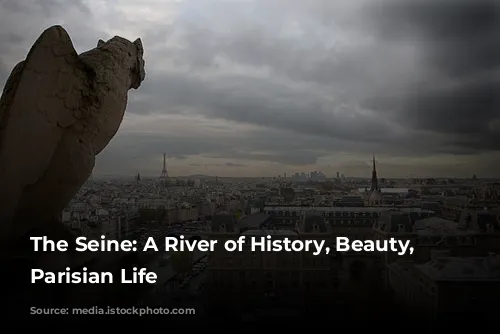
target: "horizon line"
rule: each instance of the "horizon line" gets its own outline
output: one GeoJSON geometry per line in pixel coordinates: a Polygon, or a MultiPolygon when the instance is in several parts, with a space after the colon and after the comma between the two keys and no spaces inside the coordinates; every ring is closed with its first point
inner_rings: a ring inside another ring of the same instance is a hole
{"type": "MultiPolygon", "coordinates": [[[[382,177],[378,178],[379,182],[382,179],[388,180],[392,180],[396,179],[399,180],[422,179],[422,180],[429,179],[468,179],[472,180],[472,176],[465,177],[463,176],[426,176],[422,177],[414,176],[409,176],[405,177],[382,177]]],[[[254,179],[263,178],[279,178],[279,176],[230,176],[218,175],[214,176],[205,174],[201,174],[195,173],[196,174],[170,176],[170,174],[168,178],[186,178],[199,176],[203,177],[214,178],[256,178],[254,179]]],[[[131,174],[111,174],[97,173],[92,175],[92,177],[112,177],[135,178],[137,175],[137,173],[131,174]]],[[[160,176],[154,176],[147,174],[143,174],[139,172],[139,173],[142,178],[153,179],[160,179],[160,176]]],[[[359,179],[372,179],[368,176],[344,176],[344,178],[348,179],[352,178],[359,179]]],[[[500,176],[489,176],[485,177],[477,177],[478,180],[493,179],[500,179],[500,176]]],[[[327,176],[324,180],[332,180],[337,179],[336,176],[329,177],[327,176]]],[[[290,177],[286,177],[287,180],[293,180],[291,175],[290,177]]],[[[281,177],[283,180],[285,178],[281,177]]]]}

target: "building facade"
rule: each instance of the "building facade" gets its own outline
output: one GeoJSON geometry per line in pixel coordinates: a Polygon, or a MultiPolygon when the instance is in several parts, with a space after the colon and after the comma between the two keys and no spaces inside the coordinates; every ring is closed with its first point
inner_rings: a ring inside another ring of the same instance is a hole
{"type": "Polygon", "coordinates": [[[302,239],[322,241],[331,244],[331,230],[328,224],[321,215],[313,214],[304,215],[293,230],[241,229],[233,215],[227,214],[218,214],[213,219],[209,238],[218,241],[216,251],[209,253],[208,258],[207,299],[213,308],[214,304],[222,306],[233,305],[247,305],[258,304],[268,300],[286,305],[304,305],[304,301],[313,301],[318,305],[323,300],[327,303],[332,297],[334,292],[336,280],[336,268],[331,256],[326,254],[314,255],[310,252],[288,252],[284,251],[276,252],[252,250],[248,239],[252,238],[278,240],[286,238],[292,241],[302,239]],[[229,252],[222,246],[226,240],[236,240],[242,236],[247,239],[242,251],[229,252]]]}

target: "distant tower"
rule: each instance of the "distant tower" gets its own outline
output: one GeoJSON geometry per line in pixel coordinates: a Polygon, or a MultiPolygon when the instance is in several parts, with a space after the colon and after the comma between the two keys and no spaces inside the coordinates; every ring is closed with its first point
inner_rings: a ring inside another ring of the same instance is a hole
{"type": "Polygon", "coordinates": [[[379,190],[377,175],[376,168],[375,156],[373,154],[373,166],[371,183],[371,187],[370,191],[372,192],[376,190],[379,190]]]}
{"type": "Polygon", "coordinates": [[[140,173],[137,173],[136,177],[136,181],[141,181],[141,178],[140,173]]]}
{"type": "Polygon", "coordinates": [[[163,157],[163,167],[160,177],[160,179],[166,179],[168,178],[168,174],[166,164],[166,155],[164,152],[163,157]]]}

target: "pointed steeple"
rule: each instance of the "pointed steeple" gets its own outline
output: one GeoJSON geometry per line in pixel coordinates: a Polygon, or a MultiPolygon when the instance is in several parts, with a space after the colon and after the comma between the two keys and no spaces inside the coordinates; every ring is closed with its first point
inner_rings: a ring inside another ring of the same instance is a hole
{"type": "Polygon", "coordinates": [[[372,176],[371,185],[371,189],[370,189],[372,192],[379,189],[378,184],[377,174],[376,169],[376,165],[375,156],[373,153],[373,165],[372,176]]]}

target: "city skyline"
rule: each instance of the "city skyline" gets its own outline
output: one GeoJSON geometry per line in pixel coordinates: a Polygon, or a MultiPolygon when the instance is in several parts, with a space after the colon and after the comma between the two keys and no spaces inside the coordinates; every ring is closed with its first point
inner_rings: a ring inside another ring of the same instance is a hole
{"type": "MultiPolygon", "coordinates": [[[[247,178],[252,179],[265,178],[265,179],[282,177],[290,181],[294,180],[295,172],[299,175],[304,174],[308,179],[311,172],[320,172],[324,174],[325,180],[316,180],[322,182],[335,179],[337,178],[337,172],[333,170],[331,166],[323,166],[329,171],[319,169],[302,171],[296,170],[290,173],[284,173],[272,175],[251,175],[229,174],[217,174],[220,170],[221,165],[214,165],[210,166],[204,166],[206,171],[212,169],[213,173],[208,172],[190,173],[183,173],[176,169],[176,173],[171,173],[168,167],[168,178],[174,179],[181,178],[226,178],[243,179],[247,178]]],[[[451,173],[439,175],[407,174],[406,175],[400,174],[400,176],[381,176],[380,179],[391,180],[408,180],[417,179],[421,180],[432,179],[440,180],[445,179],[451,179],[464,180],[476,178],[480,180],[498,180],[498,177],[479,176],[475,174],[463,176],[451,175],[451,173]]],[[[137,174],[142,179],[151,180],[158,179],[162,179],[161,174],[154,170],[140,170],[136,169],[132,174],[126,173],[92,173],[92,178],[104,179],[111,178],[137,179],[137,174]]],[[[356,179],[369,181],[372,176],[363,174],[346,174],[338,170],[339,177],[350,179],[356,179]]],[[[318,168],[317,164],[311,167],[318,168]]],[[[366,170],[363,165],[363,170],[366,170]]]]}
{"type": "Polygon", "coordinates": [[[498,177],[500,122],[494,91],[498,89],[499,57],[496,45],[495,10],[493,1],[418,1],[399,1],[390,5],[388,1],[310,1],[287,0],[263,1],[112,1],[75,1],[64,3],[48,0],[37,3],[3,1],[0,5],[0,82],[2,86],[14,65],[20,61],[41,31],[52,24],[61,24],[69,31],[78,52],[94,47],[99,39],[109,39],[116,34],[133,40],[140,36],[144,42],[147,77],[139,92],[131,92],[125,119],[117,135],[97,159],[94,175],[110,174],[160,176],[164,151],[170,176],[204,174],[215,176],[270,176],[301,171],[321,170],[330,177],[337,172],[356,177],[370,177],[372,151],[377,155],[379,177],[472,177],[498,177]]]}

